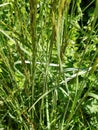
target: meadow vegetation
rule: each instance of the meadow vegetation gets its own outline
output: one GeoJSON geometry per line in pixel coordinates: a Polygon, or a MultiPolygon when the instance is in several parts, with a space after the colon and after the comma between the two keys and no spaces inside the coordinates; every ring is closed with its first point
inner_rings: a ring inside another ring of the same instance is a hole
{"type": "Polygon", "coordinates": [[[98,128],[98,68],[97,70],[98,64],[98,0],[77,0],[9,0],[0,0],[0,130],[97,130],[98,128]]]}

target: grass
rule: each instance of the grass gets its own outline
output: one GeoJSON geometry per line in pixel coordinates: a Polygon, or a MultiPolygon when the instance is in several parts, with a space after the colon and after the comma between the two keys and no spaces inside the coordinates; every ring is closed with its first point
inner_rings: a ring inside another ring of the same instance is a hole
{"type": "Polygon", "coordinates": [[[92,2],[82,7],[82,1],[60,0],[62,1],[40,1],[30,0],[29,2],[20,0],[13,1],[11,0],[5,0],[0,3],[0,129],[5,130],[11,130],[15,129],[24,130],[68,130],[66,129],[75,130],[83,130],[93,130],[98,128],[97,121],[98,123],[98,94],[97,96],[98,88],[97,72],[98,56],[97,46],[98,42],[97,34],[98,32],[97,25],[97,9],[98,4],[97,0],[92,2]],[[89,14],[88,10],[92,7],[90,14],[89,14]],[[87,17],[86,19],[84,15],[86,13],[87,17]],[[95,5],[93,5],[95,1],[95,5]]]}

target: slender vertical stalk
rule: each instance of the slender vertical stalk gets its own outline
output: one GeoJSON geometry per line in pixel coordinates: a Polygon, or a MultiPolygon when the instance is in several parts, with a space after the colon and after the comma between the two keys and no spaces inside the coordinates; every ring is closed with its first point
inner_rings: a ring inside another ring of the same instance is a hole
{"type": "MultiPolygon", "coordinates": [[[[32,51],[31,64],[31,85],[32,89],[31,87],[32,91],[32,100],[31,104],[33,104],[34,100],[34,92],[35,78],[36,63],[37,46],[36,39],[36,22],[37,8],[37,0],[29,0],[30,8],[30,26],[31,36],[32,42],[31,47],[32,51]]],[[[31,117],[34,118],[34,113],[32,108],[32,112],[31,117]]]]}
{"type": "Polygon", "coordinates": [[[61,39],[61,35],[60,34],[61,30],[60,29],[61,25],[62,13],[64,7],[65,1],[66,0],[64,0],[60,1],[60,2],[58,10],[58,18],[56,32],[56,36],[57,50],[59,62],[61,72],[62,71],[62,67],[61,64],[62,66],[61,60],[60,53],[61,39]]]}
{"type": "Polygon", "coordinates": [[[50,54],[49,58],[49,62],[51,62],[52,55],[53,45],[56,45],[56,15],[55,17],[56,13],[56,9],[57,1],[53,0],[51,0],[51,12],[50,10],[51,15],[52,29],[52,34],[50,42],[49,53],[50,54]]]}
{"type": "Polygon", "coordinates": [[[69,8],[70,0],[62,0],[59,6],[59,11],[58,9],[59,13],[59,20],[58,18],[59,21],[58,22],[60,30],[60,43],[61,41],[60,45],[61,43],[60,56],[61,60],[63,60],[63,56],[66,48],[68,44],[69,35],[68,28],[68,12],[69,8]]]}
{"type": "MultiPolygon", "coordinates": [[[[50,125],[49,112],[49,106],[48,95],[46,95],[46,114],[47,122],[47,126],[48,130],[50,130],[50,125]]],[[[47,73],[48,69],[47,71],[48,67],[47,65],[46,70],[46,80],[45,78],[46,82],[45,80],[46,93],[48,90],[48,83],[47,85],[48,79],[48,71],[47,73]]]]}
{"type": "Polygon", "coordinates": [[[64,29],[63,31],[63,25],[62,27],[63,23],[63,15],[65,7],[66,4],[66,9],[68,5],[69,7],[70,0],[61,0],[59,4],[58,11],[58,17],[57,22],[56,35],[56,36],[57,50],[60,67],[61,72],[62,70],[62,63],[60,54],[61,52],[62,39],[63,33],[64,29]]]}

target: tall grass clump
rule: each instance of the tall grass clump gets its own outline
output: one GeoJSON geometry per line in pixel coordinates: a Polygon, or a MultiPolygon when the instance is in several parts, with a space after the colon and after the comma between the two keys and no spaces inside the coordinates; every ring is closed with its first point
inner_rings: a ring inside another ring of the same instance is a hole
{"type": "Polygon", "coordinates": [[[98,72],[98,27],[98,16],[97,12],[98,8],[98,0],[86,0],[86,4],[84,0],[46,0],[48,1],[42,0],[1,0],[0,5],[0,129],[5,130],[73,130],[91,130],[98,129],[98,78],[97,80],[98,72]]]}

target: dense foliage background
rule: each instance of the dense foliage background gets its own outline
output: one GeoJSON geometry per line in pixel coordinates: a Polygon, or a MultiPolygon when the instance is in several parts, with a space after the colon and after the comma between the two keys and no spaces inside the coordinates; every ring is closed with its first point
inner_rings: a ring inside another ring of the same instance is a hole
{"type": "Polygon", "coordinates": [[[0,0],[0,130],[68,130],[93,130],[98,129],[98,71],[97,67],[98,61],[98,0],[30,0],[0,0]]]}

